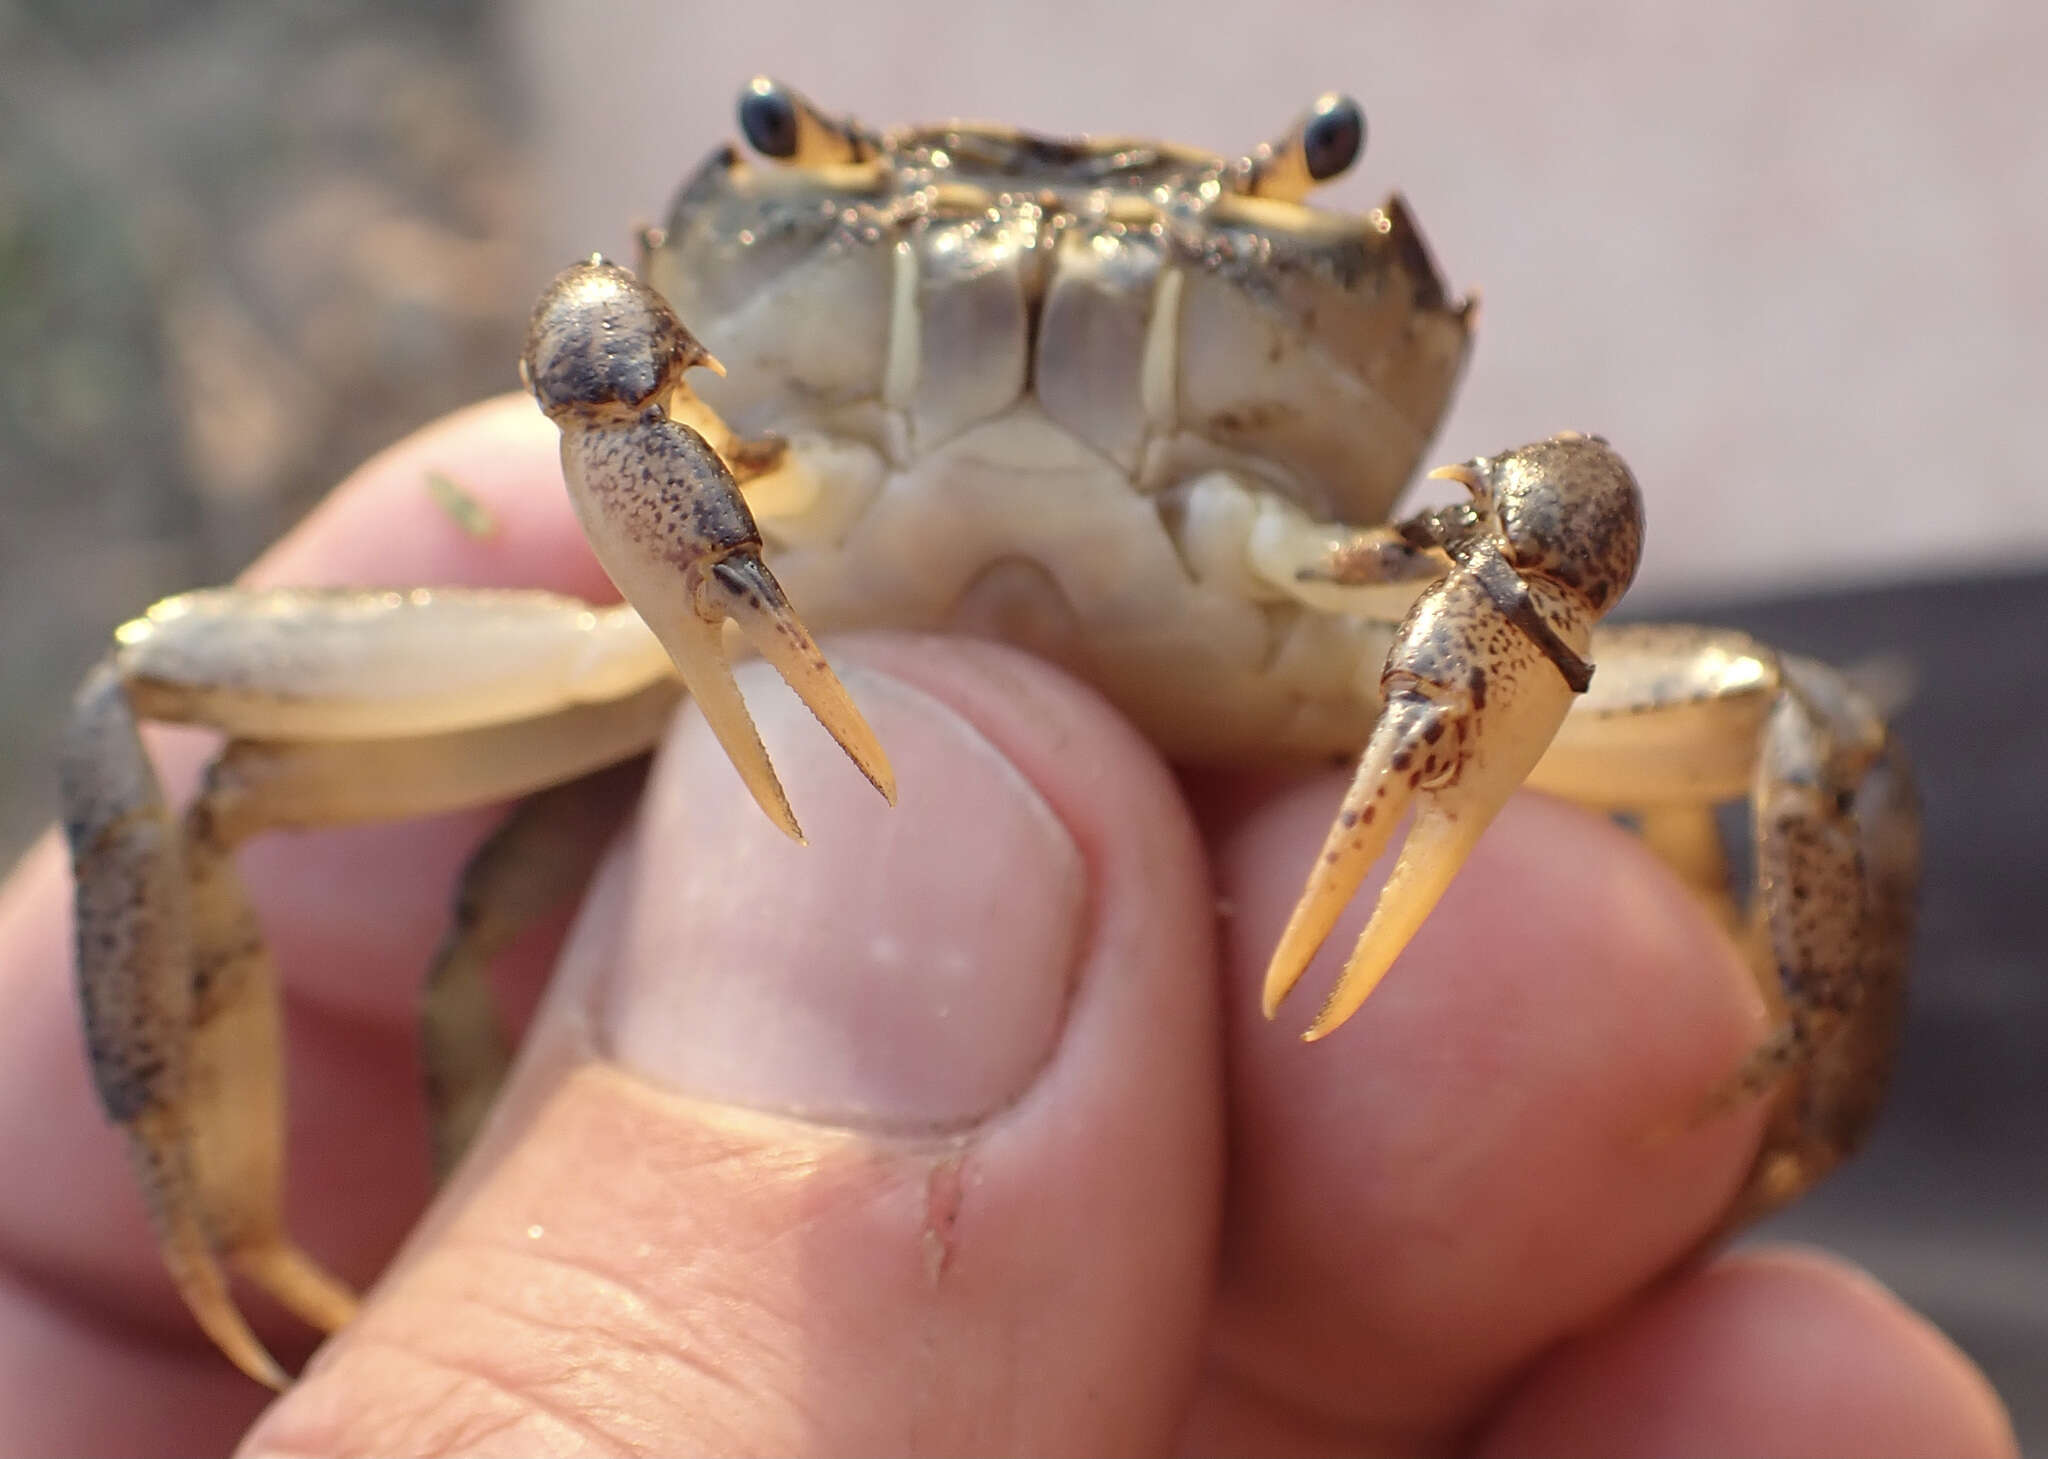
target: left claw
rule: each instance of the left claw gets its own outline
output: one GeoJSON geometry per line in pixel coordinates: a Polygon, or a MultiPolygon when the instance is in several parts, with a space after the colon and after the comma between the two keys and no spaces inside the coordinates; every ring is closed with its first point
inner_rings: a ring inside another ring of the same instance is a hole
{"type": "Polygon", "coordinates": [[[1566,432],[1548,441],[1431,473],[1466,485],[1474,501],[1409,524],[1452,558],[1453,569],[1421,596],[1401,625],[1381,679],[1383,706],[1354,780],[1268,967],[1262,1003],[1269,1019],[1295,985],[1412,803],[1413,823],[1401,855],[1333,993],[1303,1037],[1323,1038],[1358,1009],[1433,909],[1485,828],[1541,758],[1592,670],[1586,659],[1592,625],[1618,600],[1634,574],[1642,536],[1641,496],[1624,463],[1601,439],[1566,432]]]}
{"type": "Polygon", "coordinates": [[[563,428],[563,475],[598,561],[665,647],[717,738],[762,810],[794,840],[804,838],[733,678],[722,629],[728,620],[778,672],[885,799],[895,802],[895,779],[883,750],[760,556],[761,537],[732,472],[700,431],[673,416],[677,401],[686,401],[700,419],[709,416],[681,384],[685,369],[716,363],[657,294],[624,269],[597,258],[562,272],[542,297],[529,329],[521,370],[545,412],[563,428]]]}

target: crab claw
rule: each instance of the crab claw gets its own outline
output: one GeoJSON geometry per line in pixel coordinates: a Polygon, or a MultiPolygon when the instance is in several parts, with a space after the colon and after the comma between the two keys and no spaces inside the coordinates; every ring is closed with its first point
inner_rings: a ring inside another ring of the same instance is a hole
{"type": "Polygon", "coordinates": [[[730,469],[699,431],[671,417],[663,402],[690,399],[681,376],[692,365],[715,363],[659,296],[623,268],[596,259],[563,272],[541,299],[529,329],[522,370],[544,411],[561,426],[564,476],[578,516],[600,564],[667,650],[721,745],[764,813],[796,841],[804,838],[732,676],[723,629],[727,619],[769,661],[885,799],[895,802],[894,776],[880,745],[762,560],[760,534],[730,469]]]}
{"type": "Polygon", "coordinates": [[[1262,1001],[1269,1019],[1299,980],[1359,885],[1412,809],[1412,822],[1398,861],[1333,993],[1303,1037],[1319,1040],[1351,1016],[1370,994],[1441,898],[1485,828],[1541,758],[1592,670],[1585,660],[1592,625],[1620,596],[1633,574],[1641,537],[1640,495],[1620,458],[1596,438],[1571,435],[1431,473],[1467,486],[1475,506],[1439,515],[1453,570],[1423,594],[1400,627],[1381,679],[1383,705],[1353,782],[1268,967],[1262,1001]]]}

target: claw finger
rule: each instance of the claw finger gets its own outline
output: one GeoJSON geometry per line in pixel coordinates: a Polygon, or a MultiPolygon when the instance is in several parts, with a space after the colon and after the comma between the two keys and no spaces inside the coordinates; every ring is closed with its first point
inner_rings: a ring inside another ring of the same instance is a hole
{"type": "Polygon", "coordinates": [[[761,559],[750,553],[738,553],[717,562],[699,595],[714,602],[733,620],[747,640],[777,671],[880,794],[893,806],[897,797],[893,771],[880,744],[761,559]]]}
{"type": "Polygon", "coordinates": [[[722,628],[736,594],[713,576],[722,557],[751,550],[759,538],[736,485],[704,440],[690,429],[663,418],[564,432],[564,472],[589,541],[599,561],[666,650],[732,764],[763,811],[793,840],[804,838],[733,678],[722,628]]]}
{"type": "Polygon", "coordinates": [[[235,1304],[222,1269],[198,1216],[187,1134],[171,1111],[156,1107],[142,1112],[129,1126],[131,1161],[138,1172],[167,1271],[199,1326],[246,1376],[279,1392],[288,1387],[291,1381],[248,1325],[235,1304]]]}
{"type": "Polygon", "coordinates": [[[1369,870],[1390,843],[1413,796],[1414,783],[1391,768],[1397,758],[1413,754],[1416,745],[1425,743],[1430,724],[1442,724],[1443,708],[1417,693],[1390,699],[1361,758],[1359,767],[1298,901],[1269,962],[1262,994],[1263,1012],[1269,1020],[1305,972],[1369,870]]]}
{"type": "MultiPolygon", "coordinates": [[[[1373,797],[1395,816],[1411,797],[1415,810],[1400,857],[1335,989],[1303,1038],[1314,1042],[1340,1026],[1361,1005],[1436,906],[1482,834],[1544,753],[1569,708],[1573,693],[1532,643],[1490,655],[1483,669],[1484,695],[1425,681],[1391,693],[1346,807],[1373,797]]],[[[1453,583],[1440,593],[1438,603],[1452,610],[1432,624],[1430,614],[1419,615],[1415,644],[1396,648],[1396,660],[1426,661],[1433,634],[1439,643],[1449,620],[1485,621],[1492,608],[1482,585],[1453,583]]],[[[1362,879],[1370,858],[1353,858],[1344,896],[1362,879]]],[[[1397,684],[1409,675],[1396,666],[1388,675],[1397,684]]]]}
{"type": "Polygon", "coordinates": [[[1397,862],[1333,992],[1303,1037],[1310,1042],[1324,1037],[1356,1012],[1436,906],[1486,828],[1527,776],[1563,721],[1572,693],[1531,650],[1519,674],[1496,661],[1483,709],[1469,693],[1426,682],[1390,694],[1349,794],[1269,970],[1266,995],[1268,1017],[1303,971],[1412,801],[1415,810],[1397,862]]]}
{"type": "Polygon", "coordinates": [[[1418,806],[1399,861],[1351,955],[1339,981],[1302,1038],[1310,1043],[1326,1036],[1358,1010],[1436,906],[1500,805],[1466,804],[1455,809],[1445,803],[1453,797],[1425,796],[1418,806]]]}
{"type": "Polygon", "coordinates": [[[682,614],[665,623],[650,623],[679,669],[691,695],[728,758],[762,811],[792,839],[803,845],[806,841],[733,677],[724,646],[721,622],[682,614]]]}

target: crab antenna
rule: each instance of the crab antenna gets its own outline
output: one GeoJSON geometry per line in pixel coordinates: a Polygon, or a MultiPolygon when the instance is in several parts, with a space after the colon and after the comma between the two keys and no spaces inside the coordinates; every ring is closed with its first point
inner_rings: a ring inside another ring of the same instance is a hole
{"type": "Polygon", "coordinates": [[[762,75],[749,82],[738,103],[738,124],[749,145],[762,156],[787,165],[806,166],[865,161],[877,154],[877,139],[851,120],[827,116],[792,87],[762,75]]]}
{"type": "Polygon", "coordinates": [[[1319,97],[1304,116],[1281,138],[1262,144],[1230,169],[1237,179],[1237,190],[1246,195],[1292,202],[1301,200],[1315,187],[1350,169],[1363,150],[1366,128],[1362,110],[1354,99],[1337,93],[1327,93],[1319,97]]]}

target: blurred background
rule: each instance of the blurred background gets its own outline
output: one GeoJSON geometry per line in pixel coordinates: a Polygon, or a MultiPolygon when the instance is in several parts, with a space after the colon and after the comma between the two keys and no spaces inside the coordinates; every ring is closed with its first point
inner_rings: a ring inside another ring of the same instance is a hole
{"type": "Polygon", "coordinates": [[[1650,496],[1651,542],[1634,609],[1708,614],[1844,663],[1881,659],[1912,691],[1901,721],[1925,774],[1930,868],[1912,1027],[1895,1106],[1866,1157],[1774,1230],[1838,1246],[1904,1291],[1987,1365],[2032,1449],[2048,1446],[2048,1001],[2041,986],[2041,811],[2048,762],[2048,496],[2034,454],[2048,324],[2048,115],[2039,88],[2048,12],[2023,0],[1662,7],[1552,0],[1512,7],[1188,0],[1013,7],[656,5],[314,3],[310,0],[0,0],[0,853],[10,858],[51,815],[51,742],[65,696],[115,624],[165,592],[228,578],[357,460],[451,407],[509,387],[529,301],[556,266],[595,248],[620,253],[697,157],[728,136],[737,88],[763,69],[878,125],[964,114],[1051,130],[1149,132],[1235,154],[1276,133],[1321,89],[1354,91],[1370,118],[1366,159],[1330,196],[1353,207],[1403,189],[1453,283],[1485,292],[1480,343],[1441,449],[1464,457],[1569,425],[1605,432],[1629,455],[1650,496]]]}

